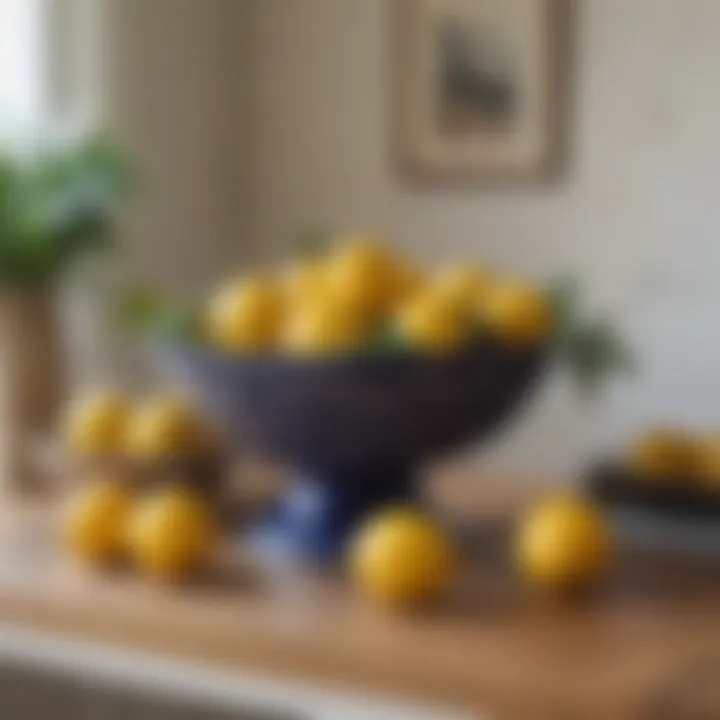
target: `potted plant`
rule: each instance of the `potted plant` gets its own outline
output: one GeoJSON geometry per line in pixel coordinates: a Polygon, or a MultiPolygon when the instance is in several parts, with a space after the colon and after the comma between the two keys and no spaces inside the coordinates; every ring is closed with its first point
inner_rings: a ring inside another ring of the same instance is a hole
{"type": "Polygon", "coordinates": [[[117,149],[104,138],[93,136],[51,145],[38,145],[20,150],[0,147],[0,431],[2,470],[6,486],[27,487],[32,478],[27,453],[29,441],[52,424],[62,390],[63,371],[57,317],[56,291],[60,282],[81,258],[92,252],[110,246],[115,213],[128,185],[128,172],[117,149]]]}

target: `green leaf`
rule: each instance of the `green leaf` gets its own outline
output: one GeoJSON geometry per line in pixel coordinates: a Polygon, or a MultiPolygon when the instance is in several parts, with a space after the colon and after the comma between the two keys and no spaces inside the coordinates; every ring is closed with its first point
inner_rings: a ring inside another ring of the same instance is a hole
{"type": "Polygon", "coordinates": [[[291,254],[294,256],[306,257],[310,258],[322,255],[327,252],[331,245],[334,234],[325,230],[315,227],[311,227],[301,231],[294,236],[291,241],[291,254]]]}
{"type": "Polygon", "coordinates": [[[115,215],[131,188],[131,172],[120,150],[103,136],[92,136],[72,143],[50,147],[37,147],[22,156],[0,153],[0,282],[8,284],[47,283],[53,281],[80,258],[94,251],[105,248],[110,244],[115,215]]]}
{"type": "Polygon", "coordinates": [[[382,325],[377,331],[369,346],[372,353],[390,355],[401,353],[407,351],[407,344],[402,336],[398,333],[396,329],[388,325],[382,325]]]}
{"type": "Polygon", "coordinates": [[[635,363],[629,348],[610,325],[604,322],[596,322],[575,330],[565,350],[564,356],[580,390],[586,395],[594,395],[611,378],[619,374],[626,374],[635,370],[635,363]]]}
{"type": "Polygon", "coordinates": [[[164,339],[183,343],[196,344],[202,343],[204,335],[200,314],[195,308],[178,304],[174,305],[168,304],[163,310],[158,319],[155,330],[158,336],[164,339]]]}
{"type": "Polygon", "coordinates": [[[132,331],[148,332],[153,330],[166,312],[166,300],[155,290],[146,286],[132,286],[121,291],[116,304],[116,316],[121,326],[132,331]]]}
{"type": "Polygon", "coordinates": [[[552,280],[547,287],[547,293],[550,302],[555,336],[558,342],[566,342],[572,334],[579,320],[580,302],[580,284],[576,277],[568,275],[562,275],[552,280]]]}

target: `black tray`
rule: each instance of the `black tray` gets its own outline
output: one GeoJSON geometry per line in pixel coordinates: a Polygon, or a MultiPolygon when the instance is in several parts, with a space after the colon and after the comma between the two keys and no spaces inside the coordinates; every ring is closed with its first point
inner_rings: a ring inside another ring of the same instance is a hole
{"type": "Polygon", "coordinates": [[[688,481],[681,478],[664,480],[653,483],[638,478],[617,464],[609,462],[596,465],[590,472],[586,481],[586,488],[589,495],[602,504],[611,508],[646,511],[666,519],[687,520],[705,520],[716,519],[720,522],[720,488],[716,491],[692,485],[688,481]]]}

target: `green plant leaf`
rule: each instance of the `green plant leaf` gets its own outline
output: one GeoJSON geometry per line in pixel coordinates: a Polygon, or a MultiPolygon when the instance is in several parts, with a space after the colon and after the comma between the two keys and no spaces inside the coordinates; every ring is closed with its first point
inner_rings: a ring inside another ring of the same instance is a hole
{"type": "Polygon", "coordinates": [[[203,327],[200,314],[195,308],[181,304],[167,304],[159,317],[155,330],[156,335],[166,340],[192,344],[201,344],[204,338],[203,327]]]}
{"type": "Polygon", "coordinates": [[[291,255],[296,256],[312,258],[323,254],[327,252],[332,242],[333,233],[323,229],[315,227],[312,227],[302,230],[293,237],[291,241],[291,255]]]}
{"type": "Polygon", "coordinates": [[[22,155],[0,154],[0,282],[7,284],[50,283],[85,254],[107,247],[111,242],[114,216],[130,190],[132,174],[120,151],[103,136],[94,136],[56,147],[38,147],[22,155]]]}
{"type": "Polygon", "coordinates": [[[553,319],[554,333],[556,341],[562,343],[568,341],[579,321],[581,294],[580,282],[572,275],[563,275],[554,279],[548,284],[547,293],[551,307],[551,312],[553,319]]]}
{"type": "Polygon", "coordinates": [[[122,289],[116,303],[116,316],[121,327],[132,331],[149,332],[155,328],[166,311],[166,301],[159,292],[146,286],[137,285],[122,289]]]}
{"type": "Polygon", "coordinates": [[[595,395],[608,379],[619,374],[627,374],[636,370],[636,365],[630,349],[613,328],[607,322],[596,322],[577,329],[573,334],[567,346],[564,355],[579,388],[586,395],[595,395]]]}

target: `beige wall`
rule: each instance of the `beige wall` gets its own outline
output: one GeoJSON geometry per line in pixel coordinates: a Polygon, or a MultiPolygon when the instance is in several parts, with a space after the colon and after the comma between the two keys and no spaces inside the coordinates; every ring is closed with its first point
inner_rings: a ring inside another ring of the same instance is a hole
{"type": "Polygon", "coordinates": [[[498,461],[522,466],[573,467],[597,441],[617,438],[647,419],[664,416],[711,424],[720,421],[720,399],[715,392],[720,376],[720,335],[716,317],[720,302],[720,213],[716,198],[720,180],[720,94],[716,78],[720,60],[720,4],[715,0],[592,0],[582,2],[578,28],[577,89],[572,120],[576,138],[572,172],[564,182],[549,188],[504,192],[479,189],[425,189],[411,186],[396,174],[388,148],[389,0],[273,0],[259,3],[259,241],[277,250],[280,239],[305,222],[319,222],[337,228],[377,228],[387,232],[400,247],[429,262],[455,255],[483,259],[501,268],[542,278],[561,268],[572,268],[587,280],[594,303],[619,315],[632,335],[646,370],[641,381],[620,386],[589,412],[561,382],[542,396],[530,417],[512,436],[498,461]]]}
{"type": "Polygon", "coordinates": [[[248,171],[251,146],[248,118],[252,38],[249,22],[253,3],[239,0],[107,0],[107,115],[139,161],[146,176],[147,191],[140,198],[125,234],[134,269],[184,291],[202,288],[229,262],[240,262],[250,243],[245,224],[248,217],[248,171]]]}
{"type": "MultiPolygon", "coordinates": [[[[102,67],[87,75],[83,70],[82,57],[69,53],[65,66],[74,60],[80,95],[90,99],[126,147],[141,172],[141,190],[134,199],[121,233],[123,266],[117,274],[157,285],[184,295],[197,295],[232,267],[238,267],[252,254],[253,154],[252,130],[253,0],[72,0],[79,9],[72,23],[73,33],[65,31],[66,44],[83,48],[85,57],[97,55],[102,67]],[[103,22],[99,49],[76,41],[83,25],[92,24],[87,8],[99,9],[103,22]],[[97,87],[86,88],[88,76],[93,78],[97,87]]],[[[70,313],[73,375],[81,382],[122,378],[136,381],[147,374],[147,363],[138,358],[133,343],[122,343],[95,297],[78,295],[70,313]]],[[[71,0],[57,0],[64,10],[69,9],[71,0]]]]}

